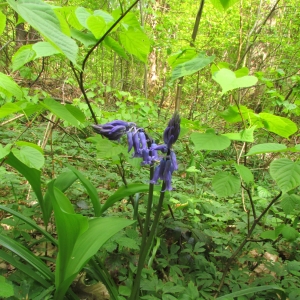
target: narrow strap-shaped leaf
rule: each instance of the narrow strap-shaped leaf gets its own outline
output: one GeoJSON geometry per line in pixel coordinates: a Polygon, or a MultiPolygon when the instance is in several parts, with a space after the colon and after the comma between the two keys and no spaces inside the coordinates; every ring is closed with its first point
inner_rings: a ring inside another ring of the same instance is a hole
{"type": "Polygon", "coordinates": [[[16,211],[13,210],[3,205],[0,205],[0,209],[1,209],[17,217],[35,229],[45,236],[49,241],[55,245],[57,245],[57,240],[53,238],[50,234],[39,226],[33,221],[29,218],[16,211]]]}
{"type": "Polygon", "coordinates": [[[2,250],[0,250],[0,258],[12,265],[16,268],[21,271],[25,274],[33,279],[37,282],[41,284],[42,286],[46,288],[50,287],[50,282],[47,281],[31,268],[25,264],[17,260],[11,255],[10,254],[5,252],[2,250]]]}
{"type": "Polygon", "coordinates": [[[92,184],[82,173],[72,166],[68,165],[67,166],[77,177],[81,182],[86,189],[89,196],[90,196],[94,210],[96,218],[97,217],[101,215],[101,206],[100,201],[97,190],[96,189],[92,184]]]}
{"type": "Polygon", "coordinates": [[[48,267],[44,264],[42,260],[37,257],[26,248],[22,245],[10,238],[6,236],[2,235],[0,235],[0,244],[4,247],[13,252],[20,257],[30,264],[32,266],[47,279],[51,281],[54,281],[54,276],[53,274],[48,267]]]}

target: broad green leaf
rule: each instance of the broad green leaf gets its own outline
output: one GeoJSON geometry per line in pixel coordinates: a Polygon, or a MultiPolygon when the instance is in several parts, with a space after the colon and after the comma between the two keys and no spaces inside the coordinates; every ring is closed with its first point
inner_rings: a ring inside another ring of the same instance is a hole
{"type": "Polygon", "coordinates": [[[18,146],[22,147],[23,146],[27,146],[33,148],[37,150],[42,154],[44,154],[44,153],[43,149],[39,146],[33,143],[22,141],[17,141],[15,144],[18,146]]]}
{"type": "Polygon", "coordinates": [[[127,197],[134,194],[144,192],[148,192],[149,188],[149,185],[138,183],[134,183],[132,184],[128,184],[128,186],[126,187],[124,186],[118,189],[114,194],[110,196],[102,206],[101,209],[101,214],[105,212],[109,207],[113,206],[114,203],[127,197]]]}
{"type": "Polygon", "coordinates": [[[57,233],[58,233],[58,253],[55,274],[56,295],[57,299],[63,297],[68,287],[64,288],[63,283],[68,276],[67,269],[68,265],[72,259],[72,253],[77,239],[79,235],[86,231],[88,227],[87,217],[80,215],[76,215],[72,206],[68,198],[58,189],[54,185],[54,181],[51,181],[48,186],[48,188],[52,202],[54,210],[57,233]]]}
{"type": "Polygon", "coordinates": [[[224,11],[226,10],[237,2],[239,1],[237,0],[210,0],[214,7],[220,11],[224,11]]]}
{"type": "Polygon", "coordinates": [[[254,126],[248,129],[243,130],[237,133],[230,133],[222,134],[222,136],[225,136],[231,140],[234,140],[246,142],[251,142],[251,144],[254,140],[253,132],[257,128],[254,126]]]}
{"type": "Polygon", "coordinates": [[[12,0],[7,0],[11,7],[28,23],[34,28],[38,31],[52,44],[71,61],[76,65],[76,60],[78,51],[78,47],[75,41],[61,31],[61,26],[59,21],[55,13],[50,5],[40,0],[20,0],[16,1],[12,0]]]}
{"type": "Polygon", "coordinates": [[[102,10],[95,10],[94,12],[94,16],[100,16],[105,20],[106,24],[112,24],[115,20],[113,16],[107,12],[102,10]]]}
{"type": "Polygon", "coordinates": [[[279,135],[286,138],[293,134],[298,130],[297,126],[294,122],[287,118],[282,117],[267,113],[260,113],[259,115],[266,129],[279,135]]]}
{"type": "Polygon", "coordinates": [[[66,35],[68,36],[72,35],[70,33],[70,29],[68,24],[65,18],[64,17],[58,10],[54,9],[53,10],[54,12],[58,20],[59,20],[60,26],[61,31],[66,35]]]}
{"type": "Polygon", "coordinates": [[[42,57],[51,56],[55,54],[61,53],[55,48],[55,47],[50,44],[52,43],[46,42],[38,42],[32,45],[32,49],[34,50],[36,54],[35,59],[42,57]]]}
{"type": "Polygon", "coordinates": [[[291,261],[288,261],[287,264],[287,270],[290,274],[295,275],[299,277],[300,277],[300,262],[295,260],[291,261]]]}
{"type": "MultiPolygon", "coordinates": [[[[0,287],[1,285],[0,296],[2,298],[7,298],[13,296],[14,296],[14,291],[13,287],[12,282],[7,281],[5,277],[1,275],[0,276],[0,287]]],[[[1,14],[0,16],[1,19],[1,14]]],[[[1,35],[1,31],[0,33],[1,35]]],[[[0,12],[1,13],[1,10],[0,12]]]]}
{"type": "Polygon", "coordinates": [[[44,206],[44,202],[41,187],[41,171],[33,168],[30,168],[17,159],[13,154],[14,153],[10,153],[5,161],[8,164],[14,168],[19,172],[27,179],[36,195],[39,203],[41,207],[43,214],[43,219],[44,217],[44,210],[45,212],[44,206]]]}
{"type": "Polygon", "coordinates": [[[57,241],[53,238],[51,234],[50,234],[42,228],[35,223],[32,219],[25,216],[21,213],[18,212],[3,205],[0,205],[0,210],[4,210],[6,212],[15,216],[26,223],[39,232],[45,237],[52,243],[55,245],[57,245],[57,241]]]}
{"type": "Polygon", "coordinates": [[[67,270],[67,274],[71,277],[66,279],[71,284],[75,277],[89,260],[93,256],[96,254],[106,241],[124,228],[131,225],[136,222],[136,221],[118,217],[109,217],[105,218],[95,218],[88,221],[89,226],[88,230],[81,234],[77,240],[74,248],[72,254],[72,259],[69,264],[67,270]]]}
{"type": "Polygon", "coordinates": [[[237,78],[241,77],[246,76],[249,74],[249,69],[246,67],[244,67],[235,71],[234,72],[237,78]]]}
{"type": "Polygon", "coordinates": [[[32,252],[16,241],[4,235],[0,235],[0,245],[11,251],[31,265],[31,266],[48,280],[53,282],[54,280],[54,275],[43,261],[32,253],[32,252]]]}
{"type": "Polygon", "coordinates": [[[97,190],[96,189],[88,179],[79,171],[75,168],[69,165],[66,166],[77,176],[77,177],[81,182],[86,189],[91,199],[93,205],[95,216],[97,217],[101,215],[101,206],[100,201],[97,190]]]}
{"type": "Polygon", "coordinates": [[[267,143],[263,144],[259,144],[252,147],[250,149],[246,155],[248,156],[257,154],[266,153],[282,152],[286,150],[287,149],[286,145],[282,144],[274,143],[267,143]]]}
{"type": "Polygon", "coordinates": [[[84,123],[85,121],[85,116],[83,112],[78,108],[70,104],[66,104],[65,106],[70,113],[81,123],[84,123]]]}
{"type": "Polygon", "coordinates": [[[265,230],[267,231],[262,232],[260,236],[263,239],[267,239],[276,240],[279,234],[277,234],[275,230],[265,230]]]}
{"type": "Polygon", "coordinates": [[[54,10],[60,12],[60,13],[67,21],[70,26],[78,30],[82,30],[83,27],[79,22],[76,16],[75,12],[78,7],[76,6],[66,6],[64,7],[55,7],[54,10]]]}
{"type": "Polygon", "coordinates": [[[238,192],[239,192],[241,184],[240,179],[234,176],[227,172],[219,172],[213,177],[212,182],[212,184],[213,188],[219,197],[226,197],[234,194],[238,192]]]}
{"type": "Polygon", "coordinates": [[[85,28],[88,28],[86,22],[89,16],[91,16],[91,12],[86,9],[82,7],[78,7],[75,11],[75,16],[76,14],[77,19],[81,25],[85,28]]]}
{"type": "Polygon", "coordinates": [[[0,159],[4,158],[6,156],[10,153],[10,151],[12,144],[8,144],[4,146],[6,147],[3,147],[0,143],[0,159]]]}
{"type": "MultiPolygon", "coordinates": [[[[77,180],[77,176],[71,171],[61,173],[54,181],[54,186],[63,192],[64,192],[77,180]]],[[[45,226],[47,226],[52,212],[52,203],[49,189],[47,189],[47,190],[44,197],[44,218],[45,226]]]]}
{"type": "Polygon", "coordinates": [[[287,240],[290,242],[292,242],[296,240],[299,236],[299,232],[295,229],[292,227],[288,225],[285,225],[281,232],[282,236],[287,240]]]}
{"type": "Polygon", "coordinates": [[[5,103],[0,109],[0,118],[6,117],[7,116],[18,111],[22,110],[22,108],[18,105],[14,103],[5,103]]]}
{"type": "Polygon", "coordinates": [[[200,150],[222,150],[230,146],[230,139],[226,137],[221,135],[217,135],[213,133],[201,133],[193,132],[190,137],[195,146],[195,151],[200,150]]]}
{"type": "Polygon", "coordinates": [[[31,61],[35,58],[36,53],[35,52],[32,48],[32,45],[25,45],[21,47],[20,47],[17,52],[13,55],[12,60],[12,65],[13,71],[15,71],[19,69],[25,65],[27,63],[31,61]]]}
{"type": "MultiPolygon", "coordinates": [[[[2,91],[7,95],[12,95],[16,97],[18,99],[22,98],[23,94],[23,93],[20,87],[8,76],[0,72],[0,91],[2,91]]],[[[12,103],[5,103],[8,104],[14,104],[12,103]]],[[[0,112],[0,116],[1,118],[1,114],[0,112]]],[[[4,106],[3,104],[2,108],[4,106]]]]}
{"type": "Polygon", "coordinates": [[[79,122],[69,111],[65,106],[51,98],[48,98],[44,100],[42,104],[45,108],[49,110],[58,117],[76,127],[79,127],[79,122]]]}
{"type": "Polygon", "coordinates": [[[91,32],[86,32],[88,33],[82,32],[80,31],[72,28],[71,31],[71,36],[75,39],[82,43],[85,47],[89,47],[96,44],[97,42],[97,40],[91,32]]]}
{"type": "Polygon", "coordinates": [[[242,179],[246,184],[251,184],[249,183],[254,182],[254,177],[250,169],[243,165],[239,165],[235,163],[234,165],[237,171],[241,177],[242,179]]]}
{"type": "Polygon", "coordinates": [[[171,75],[171,79],[172,81],[177,79],[181,77],[193,74],[202,69],[208,65],[214,60],[215,56],[206,56],[205,53],[201,53],[196,57],[195,57],[190,60],[176,66],[173,70],[171,75]]]}
{"type": "MultiPolygon", "coordinates": [[[[133,12],[130,12],[124,16],[121,21],[122,26],[123,26],[127,31],[130,26],[137,29],[142,30],[141,25],[136,16],[133,12]]],[[[114,19],[115,20],[119,19],[123,14],[124,13],[120,10],[122,9],[117,9],[112,12],[112,15],[114,19]]]]}
{"type": "Polygon", "coordinates": [[[233,71],[224,68],[219,71],[215,72],[212,77],[215,81],[221,85],[223,94],[227,92],[228,91],[240,88],[250,87],[256,84],[258,80],[258,78],[254,76],[249,76],[237,77],[233,71]]]}
{"type": "Polygon", "coordinates": [[[187,48],[189,49],[184,49],[172,54],[168,57],[168,64],[173,68],[175,68],[177,65],[182,64],[193,59],[194,58],[198,56],[198,54],[194,48],[187,48]]]}
{"type": "Polygon", "coordinates": [[[246,120],[254,118],[255,115],[254,114],[252,110],[247,108],[246,106],[242,106],[243,105],[239,106],[239,108],[236,106],[229,106],[225,111],[217,113],[228,122],[234,123],[239,122],[241,122],[243,119],[246,120]]]}
{"type": "Polygon", "coordinates": [[[88,29],[92,32],[96,39],[100,39],[106,31],[106,27],[107,28],[105,20],[100,16],[96,16],[92,15],[87,18],[86,23],[88,27],[88,29]]]}
{"type": "Polygon", "coordinates": [[[294,162],[286,158],[281,158],[283,159],[278,159],[273,161],[270,165],[270,174],[271,176],[275,181],[276,182],[283,193],[287,192],[295,188],[300,185],[300,166],[299,162],[294,162]]]}
{"type": "Polygon", "coordinates": [[[2,12],[0,9],[0,34],[1,36],[5,28],[6,24],[6,17],[2,12]]]}
{"type": "Polygon", "coordinates": [[[43,154],[38,150],[32,147],[28,146],[23,146],[19,149],[13,147],[12,152],[17,159],[30,168],[38,169],[38,170],[42,168],[45,162],[45,160],[43,154]]]}
{"type": "Polygon", "coordinates": [[[121,32],[120,35],[120,39],[121,43],[126,50],[127,51],[131,54],[138,58],[141,61],[145,63],[147,62],[147,58],[149,53],[150,53],[150,41],[145,33],[144,33],[138,29],[131,27],[129,27],[125,32],[121,32]]]}
{"type": "Polygon", "coordinates": [[[299,196],[295,194],[285,194],[282,198],[280,204],[285,214],[291,214],[294,210],[296,206],[296,205],[300,205],[300,196],[299,196]]]}
{"type": "Polygon", "coordinates": [[[235,298],[235,297],[239,297],[245,295],[251,295],[255,293],[263,292],[269,290],[275,290],[283,292],[285,292],[283,288],[273,285],[263,285],[265,286],[261,286],[253,287],[249,288],[234,292],[220,297],[216,298],[216,300],[231,300],[235,298]]]}
{"type": "Polygon", "coordinates": [[[104,44],[108,47],[115,51],[117,54],[127,60],[129,59],[127,55],[124,50],[119,43],[112,38],[108,36],[104,39],[104,44]]]}

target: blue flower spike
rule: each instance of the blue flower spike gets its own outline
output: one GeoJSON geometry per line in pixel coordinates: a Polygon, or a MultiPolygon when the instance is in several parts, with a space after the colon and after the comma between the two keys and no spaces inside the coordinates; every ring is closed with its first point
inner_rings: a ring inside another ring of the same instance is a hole
{"type": "Polygon", "coordinates": [[[179,136],[180,132],[180,117],[178,112],[176,111],[173,115],[173,116],[169,122],[167,127],[164,132],[163,137],[164,142],[167,146],[170,149],[172,145],[176,142],[179,136]]]}

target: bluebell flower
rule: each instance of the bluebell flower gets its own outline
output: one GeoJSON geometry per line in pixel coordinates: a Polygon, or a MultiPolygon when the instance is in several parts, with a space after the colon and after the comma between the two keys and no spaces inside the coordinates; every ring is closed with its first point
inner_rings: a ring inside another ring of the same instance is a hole
{"type": "Polygon", "coordinates": [[[115,120],[104,124],[100,124],[94,125],[92,126],[95,131],[110,140],[118,140],[132,127],[136,125],[136,124],[132,122],[128,122],[120,120],[115,120]]]}
{"type": "Polygon", "coordinates": [[[168,124],[168,125],[164,132],[163,137],[164,142],[167,146],[170,149],[172,145],[176,142],[179,136],[180,132],[180,117],[178,113],[179,112],[175,112],[172,117],[168,124]]]}

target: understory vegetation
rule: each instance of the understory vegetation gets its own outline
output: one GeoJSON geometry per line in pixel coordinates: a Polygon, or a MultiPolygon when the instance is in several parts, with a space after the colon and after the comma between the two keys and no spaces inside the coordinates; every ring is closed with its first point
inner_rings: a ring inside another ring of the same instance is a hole
{"type": "Polygon", "coordinates": [[[174,300],[279,299],[300,300],[300,159],[300,71],[300,2],[295,0],[187,0],[83,1],[1,0],[0,8],[0,299],[101,299],[124,300],[153,299],[174,300]]]}

